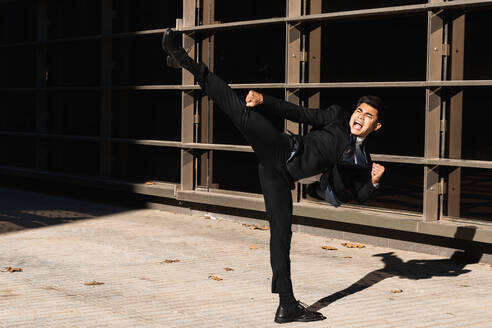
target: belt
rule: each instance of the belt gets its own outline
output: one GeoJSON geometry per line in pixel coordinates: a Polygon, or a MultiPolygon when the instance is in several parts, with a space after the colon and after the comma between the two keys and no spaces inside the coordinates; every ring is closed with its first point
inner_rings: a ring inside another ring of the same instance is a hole
{"type": "Polygon", "coordinates": [[[289,157],[286,162],[287,163],[288,163],[294,158],[295,158],[299,151],[301,143],[299,136],[292,133],[289,130],[287,135],[289,138],[290,146],[290,150],[291,152],[289,157]]]}

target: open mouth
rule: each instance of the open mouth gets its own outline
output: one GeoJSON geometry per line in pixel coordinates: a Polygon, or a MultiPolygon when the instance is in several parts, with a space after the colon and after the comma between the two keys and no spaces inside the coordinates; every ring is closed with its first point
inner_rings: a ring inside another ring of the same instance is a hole
{"type": "Polygon", "coordinates": [[[361,122],[357,120],[353,123],[353,126],[352,127],[357,130],[361,130],[363,126],[361,122]]]}

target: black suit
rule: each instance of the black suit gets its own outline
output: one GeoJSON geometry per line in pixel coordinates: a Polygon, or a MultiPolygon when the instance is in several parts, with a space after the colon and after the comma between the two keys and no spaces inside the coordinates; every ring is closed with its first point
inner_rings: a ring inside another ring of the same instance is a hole
{"type": "Polygon", "coordinates": [[[267,95],[263,95],[264,99],[262,110],[267,110],[276,115],[291,121],[313,125],[313,129],[306,136],[294,136],[299,142],[299,149],[296,155],[287,164],[287,170],[294,181],[313,176],[323,172],[320,182],[320,189],[324,191],[330,185],[338,199],[343,203],[354,199],[363,202],[370,198],[376,190],[371,182],[370,175],[371,162],[370,155],[366,151],[367,163],[366,167],[359,167],[353,163],[355,147],[355,137],[351,136],[348,122],[349,118],[347,112],[337,105],[333,105],[326,109],[312,109],[301,107],[267,95]]]}
{"type": "Polygon", "coordinates": [[[333,106],[326,110],[307,109],[264,95],[264,104],[259,108],[249,108],[226,83],[209,71],[205,65],[201,64],[199,69],[194,74],[197,81],[210,98],[228,115],[234,125],[243,135],[252,147],[259,160],[259,174],[268,218],[270,225],[270,257],[273,274],[272,283],[272,293],[289,293],[293,291],[290,275],[290,246],[291,242],[292,204],[291,188],[298,179],[325,172],[321,180],[322,188],[332,182],[340,200],[347,201],[354,198],[365,200],[374,191],[366,170],[362,170],[346,163],[349,157],[353,155],[353,148],[346,118],[339,106],[333,106]],[[295,121],[315,125],[313,131],[304,136],[290,136],[280,131],[262,114],[262,110],[268,110],[282,117],[295,121]],[[296,144],[299,148],[295,156],[290,159],[293,148],[296,144]]]}

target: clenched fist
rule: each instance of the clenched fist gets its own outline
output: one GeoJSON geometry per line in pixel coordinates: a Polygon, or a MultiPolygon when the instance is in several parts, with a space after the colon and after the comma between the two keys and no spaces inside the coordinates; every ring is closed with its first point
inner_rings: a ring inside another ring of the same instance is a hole
{"type": "Polygon", "coordinates": [[[254,107],[263,103],[263,98],[262,94],[257,92],[253,90],[250,90],[246,97],[245,102],[246,100],[246,106],[249,107],[254,107]]]}
{"type": "Polygon", "coordinates": [[[372,168],[371,173],[371,177],[373,185],[374,185],[378,184],[385,170],[385,169],[382,165],[375,163],[374,162],[372,168]]]}

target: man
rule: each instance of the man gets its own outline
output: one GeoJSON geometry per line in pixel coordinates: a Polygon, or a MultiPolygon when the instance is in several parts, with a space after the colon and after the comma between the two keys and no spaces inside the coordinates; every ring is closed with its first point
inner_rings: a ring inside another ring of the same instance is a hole
{"type": "Polygon", "coordinates": [[[297,321],[314,321],[326,319],[321,313],[312,311],[294,298],[290,270],[290,246],[291,242],[292,204],[291,191],[294,187],[294,182],[312,183],[311,191],[336,206],[351,200],[365,201],[374,194],[385,168],[372,162],[364,149],[364,141],[367,136],[381,127],[380,119],[382,106],[380,98],[369,96],[362,97],[350,119],[340,107],[335,105],[325,110],[304,108],[251,90],[246,98],[246,102],[241,101],[235,93],[226,83],[209,71],[204,64],[193,61],[181,46],[181,34],[168,29],[164,33],[162,45],[168,55],[167,62],[169,66],[185,69],[192,73],[200,86],[222,111],[223,110],[252,147],[259,160],[259,174],[268,218],[270,225],[270,257],[273,274],[272,283],[272,293],[279,293],[280,301],[275,317],[275,322],[282,323],[297,321]],[[295,122],[311,124],[313,128],[306,136],[290,135],[281,132],[261,113],[267,111],[295,122]]]}

